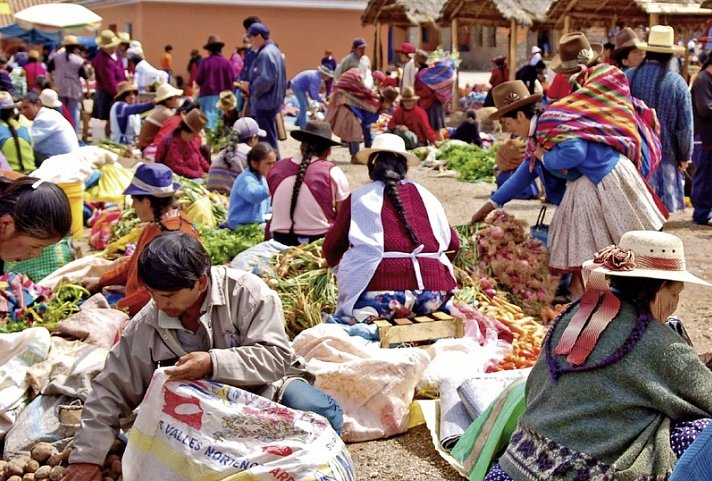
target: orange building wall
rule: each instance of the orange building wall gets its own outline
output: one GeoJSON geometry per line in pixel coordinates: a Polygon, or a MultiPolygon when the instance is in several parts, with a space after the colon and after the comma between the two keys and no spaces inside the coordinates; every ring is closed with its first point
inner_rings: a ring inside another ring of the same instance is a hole
{"type": "MultiPolygon", "coordinates": [[[[203,46],[209,34],[218,34],[226,44],[222,54],[229,57],[237,45],[241,44],[244,31],[242,20],[249,15],[257,15],[271,29],[271,37],[279,46],[286,57],[287,74],[290,78],[300,71],[317,67],[326,48],[332,49],[337,62],[349,53],[353,38],[361,36],[369,43],[368,55],[373,59],[373,45],[375,41],[375,30],[374,26],[362,27],[360,20],[361,11],[215,5],[201,6],[194,4],[168,3],[140,3],[121,6],[92,7],[104,19],[102,29],[114,23],[119,31],[124,31],[126,22],[132,22],[133,37],[142,42],[145,55],[149,62],[158,68],[164,45],[170,43],[173,47],[174,74],[187,77],[186,67],[188,63],[190,50],[197,47],[204,56],[203,46]]],[[[385,53],[386,31],[384,26],[383,33],[385,53]]]]}

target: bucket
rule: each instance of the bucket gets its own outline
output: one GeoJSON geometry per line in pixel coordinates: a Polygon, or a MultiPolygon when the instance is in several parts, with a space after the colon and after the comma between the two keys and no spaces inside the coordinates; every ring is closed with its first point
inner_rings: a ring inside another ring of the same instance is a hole
{"type": "Polygon", "coordinates": [[[89,126],[91,137],[93,141],[98,141],[102,140],[106,138],[105,129],[106,121],[93,118],[89,122],[89,126]]]}
{"type": "Polygon", "coordinates": [[[83,221],[83,208],[84,186],[83,182],[79,181],[74,182],[56,184],[65,192],[69,200],[72,218],[71,233],[72,237],[76,239],[80,238],[82,235],[84,222],[83,221]]]}

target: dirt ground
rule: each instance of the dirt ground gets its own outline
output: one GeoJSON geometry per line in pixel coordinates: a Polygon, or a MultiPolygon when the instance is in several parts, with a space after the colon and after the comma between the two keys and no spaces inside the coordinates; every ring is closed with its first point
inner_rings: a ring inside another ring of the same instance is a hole
{"type": "MultiPolygon", "coordinates": [[[[437,453],[433,447],[428,430],[422,426],[394,438],[361,443],[351,444],[349,448],[355,463],[358,480],[375,479],[386,481],[448,481],[462,479],[437,453]]],[[[467,223],[479,206],[489,197],[495,186],[491,183],[472,184],[461,182],[454,178],[438,176],[438,172],[416,166],[409,171],[409,178],[418,181],[429,190],[442,202],[452,225],[467,223]]],[[[695,225],[691,221],[691,209],[672,215],[664,230],[680,237],[684,241],[688,271],[712,282],[712,249],[708,251],[712,237],[712,228],[695,225]]],[[[682,295],[677,314],[683,321],[699,353],[712,352],[712,312],[709,308],[708,297],[712,291],[700,286],[688,285],[682,295]]],[[[352,190],[368,181],[366,166],[351,164],[347,149],[338,147],[333,150],[333,160],[346,173],[352,190]]],[[[514,201],[506,205],[506,210],[520,218],[534,224],[542,204],[538,201],[514,201]]],[[[297,143],[291,138],[282,145],[282,156],[294,155],[298,148],[297,143]]],[[[551,220],[553,206],[547,213],[547,222],[551,220]]]]}

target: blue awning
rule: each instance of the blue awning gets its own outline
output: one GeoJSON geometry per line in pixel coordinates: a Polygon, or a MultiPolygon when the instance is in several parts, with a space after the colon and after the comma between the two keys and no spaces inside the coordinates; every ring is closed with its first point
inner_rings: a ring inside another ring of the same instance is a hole
{"type": "MultiPolygon", "coordinates": [[[[25,29],[16,24],[12,24],[4,27],[0,27],[0,37],[18,38],[25,41],[30,44],[37,45],[43,45],[50,44],[55,47],[61,43],[63,37],[57,32],[47,32],[34,29],[25,29]]],[[[96,47],[96,39],[92,36],[78,36],[77,39],[81,45],[87,48],[96,47]]]]}

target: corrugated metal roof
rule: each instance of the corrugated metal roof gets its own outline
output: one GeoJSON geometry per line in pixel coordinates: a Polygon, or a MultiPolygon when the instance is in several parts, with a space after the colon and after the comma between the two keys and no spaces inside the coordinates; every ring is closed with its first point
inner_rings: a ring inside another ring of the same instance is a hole
{"type": "Polygon", "coordinates": [[[9,25],[15,23],[13,14],[26,8],[36,5],[40,4],[53,3],[62,3],[56,0],[9,0],[10,7],[12,13],[9,15],[0,15],[0,27],[9,25]]]}

